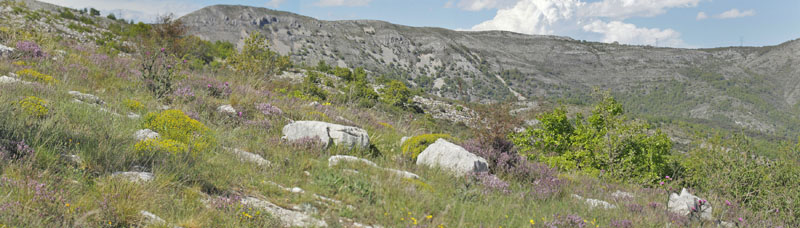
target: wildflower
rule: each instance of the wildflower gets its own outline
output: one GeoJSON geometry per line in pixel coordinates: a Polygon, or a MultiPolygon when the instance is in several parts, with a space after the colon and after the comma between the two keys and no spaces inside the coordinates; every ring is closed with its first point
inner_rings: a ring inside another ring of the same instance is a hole
{"type": "Polygon", "coordinates": [[[186,58],[185,60],[184,58],[183,63],[186,64],[187,62],[186,58]]]}
{"type": "Polygon", "coordinates": [[[534,219],[530,219],[529,222],[531,225],[535,225],[535,223],[534,219]]]}
{"type": "Polygon", "coordinates": [[[417,220],[413,217],[411,217],[411,221],[412,220],[414,225],[417,225],[417,220]]]}
{"type": "Polygon", "coordinates": [[[242,117],[242,113],[240,110],[238,113],[238,117],[242,118],[240,117],[242,117]]]}
{"type": "Polygon", "coordinates": [[[739,222],[744,222],[744,219],[740,217],[738,219],[739,222]]]}
{"type": "Polygon", "coordinates": [[[66,202],[65,207],[70,207],[70,205],[71,204],[67,203],[66,202]]]}
{"type": "Polygon", "coordinates": [[[659,184],[663,186],[665,184],[662,180],[659,184]]]}
{"type": "Polygon", "coordinates": [[[670,180],[672,180],[670,176],[665,176],[665,179],[670,180]]]}
{"type": "Polygon", "coordinates": [[[441,224],[437,226],[439,227],[437,228],[444,228],[443,224],[441,224]]]}
{"type": "Polygon", "coordinates": [[[210,88],[213,86],[211,84],[207,84],[207,87],[210,88]]]}
{"type": "Polygon", "coordinates": [[[161,52],[165,52],[165,48],[161,48],[160,50],[161,52]]]}
{"type": "Polygon", "coordinates": [[[426,219],[432,219],[433,216],[432,215],[428,215],[427,217],[426,215],[426,219]]]}
{"type": "Polygon", "coordinates": [[[731,206],[732,204],[730,201],[726,200],[725,202],[727,206],[731,206]]]}

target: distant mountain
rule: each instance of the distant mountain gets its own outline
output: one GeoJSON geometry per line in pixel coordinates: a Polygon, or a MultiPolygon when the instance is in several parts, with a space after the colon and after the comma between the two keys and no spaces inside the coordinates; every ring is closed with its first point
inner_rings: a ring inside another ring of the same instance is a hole
{"type": "Polygon", "coordinates": [[[501,31],[468,32],[426,27],[411,27],[370,20],[340,21],[324,21],[291,13],[244,6],[217,5],[204,8],[180,18],[188,27],[191,34],[210,40],[222,40],[240,44],[243,37],[252,32],[260,32],[272,40],[274,50],[290,55],[295,61],[314,66],[321,60],[333,65],[352,67],[363,67],[372,72],[404,80],[429,92],[443,97],[478,102],[487,102],[532,99],[564,99],[569,102],[581,102],[596,88],[612,91],[632,111],[645,117],[711,123],[718,126],[734,128],[741,127],[759,132],[785,134],[800,129],[800,119],[797,114],[800,100],[800,41],[796,40],[769,47],[733,47],[706,49],[685,49],[623,45],[581,41],[565,37],[530,35],[501,31]]]}

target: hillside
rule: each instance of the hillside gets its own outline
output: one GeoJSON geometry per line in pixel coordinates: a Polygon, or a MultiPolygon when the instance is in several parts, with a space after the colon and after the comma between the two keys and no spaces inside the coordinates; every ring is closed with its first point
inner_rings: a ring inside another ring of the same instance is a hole
{"type": "Polygon", "coordinates": [[[613,91],[635,113],[644,116],[713,124],[718,127],[737,129],[742,128],[764,133],[774,133],[791,138],[800,127],[796,114],[800,88],[800,41],[790,41],[776,46],[762,47],[737,47],[706,49],[684,49],[611,44],[581,41],[565,37],[526,35],[503,31],[461,32],[438,28],[420,28],[396,25],[380,21],[323,21],[295,14],[254,7],[218,5],[204,8],[180,18],[189,27],[189,33],[211,41],[221,40],[241,44],[241,39],[251,32],[261,32],[271,40],[273,50],[289,55],[297,62],[312,66],[321,61],[344,67],[363,67],[370,71],[400,79],[442,97],[475,102],[491,102],[528,99],[567,100],[573,102],[584,101],[594,88],[613,91]]]}
{"type": "MultiPolygon", "coordinates": [[[[527,101],[491,102],[498,90],[484,88],[487,94],[469,90],[475,96],[465,101],[445,90],[451,82],[431,79],[442,90],[418,89],[422,82],[382,74],[381,69],[391,69],[399,60],[362,67],[346,63],[333,66],[295,55],[280,55],[280,39],[252,32],[239,42],[236,24],[206,31],[232,37],[238,44],[203,40],[192,14],[179,20],[165,19],[155,24],[131,23],[88,9],[68,9],[31,0],[0,2],[0,227],[372,227],[795,227],[800,225],[800,194],[795,185],[800,176],[799,146],[793,141],[768,142],[727,131],[715,132],[705,124],[652,122],[633,113],[645,105],[670,106],[622,97],[617,93],[600,91],[572,97],[576,102],[560,105],[547,94],[589,88],[564,84],[539,97],[527,95],[527,101]],[[674,142],[676,134],[689,142],[674,142]]],[[[470,64],[444,55],[457,44],[478,44],[492,36],[535,39],[555,47],[603,45],[618,50],[642,51],[642,47],[584,43],[553,37],[535,37],[499,32],[470,33],[424,28],[464,40],[441,42],[442,59],[428,58],[430,62],[470,64]]],[[[250,12],[268,12],[276,17],[255,16],[257,24],[276,25],[295,17],[298,32],[316,20],[297,15],[254,8],[216,6],[200,10],[238,9],[243,18],[250,12]]],[[[379,22],[318,22],[322,27],[364,23],[373,24],[375,35],[392,29],[418,30],[379,22]]],[[[688,50],[653,48],[653,53],[693,53],[701,57],[726,50],[688,50]]],[[[310,51],[347,45],[321,42],[305,45],[310,51]]],[[[515,90],[524,91],[509,75],[493,79],[484,73],[486,80],[503,80],[515,90]]],[[[541,78],[557,84],[568,81],[555,74],[541,78]]],[[[776,52],[764,52],[763,58],[788,58],[776,52]]],[[[758,49],[728,49],[754,56],[758,49]]],[[[771,48],[794,50],[797,42],[771,48]]],[[[482,63],[488,73],[495,61],[482,63]]],[[[485,47],[486,54],[499,47],[485,47]]],[[[669,93],[679,90],[658,87],[669,93]]],[[[720,69],[734,68],[722,63],[720,69]]],[[[410,42],[408,37],[395,42],[410,42]]]]}

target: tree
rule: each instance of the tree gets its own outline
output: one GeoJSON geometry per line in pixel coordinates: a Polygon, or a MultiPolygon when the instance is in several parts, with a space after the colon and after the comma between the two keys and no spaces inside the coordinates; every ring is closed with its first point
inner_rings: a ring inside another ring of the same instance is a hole
{"type": "Polygon", "coordinates": [[[251,76],[270,76],[281,72],[290,66],[289,58],[285,56],[281,56],[277,53],[270,50],[268,42],[264,36],[257,32],[254,32],[243,42],[245,43],[240,52],[230,57],[230,64],[235,71],[251,76]]]}
{"type": "Polygon", "coordinates": [[[91,16],[100,16],[100,11],[94,8],[91,8],[90,11],[89,10],[91,16]]]}
{"type": "Polygon", "coordinates": [[[108,16],[107,14],[107,18],[113,20],[117,20],[116,16],[112,13],[111,12],[108,16]]]}
{"type": "Polygon", "coordinates": [[[380,89],[381,94],[380,97],[381,101],[387,104],[399,107],[405,107],[410,102],[411,92],[404,83],[396,80],[391,80],[384,88],[380,89]]]}
{"type": "Polygon", "coordinates": [[[659,130],[651,131],[648,124],[637,120],[628,120],[625,116],[621,105],[606,92],[587,119],[578,113],[573,120],[568,119],[566,109],[562,107],[556,109],[552,112],[539,115],[539,127],[530,127],[523,132],[510,134],[510,137],[521,153],[526,154],[529,158],[536,159],[563,170],[576,170],[593,175],[608,175],[627,182],[644,183],[654,183],[665,175],[671,175],[670,170],[674,163],[669,157],[672,145],[668,136],[659,130]]]}

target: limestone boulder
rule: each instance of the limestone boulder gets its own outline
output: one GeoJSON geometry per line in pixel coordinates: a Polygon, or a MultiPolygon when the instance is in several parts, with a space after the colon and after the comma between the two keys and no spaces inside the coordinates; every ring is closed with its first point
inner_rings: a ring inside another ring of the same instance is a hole
{"type": "Polygon", "coordinates": [[[681,215],[687,216],[693,213],[697,214],[701,218],[709,221],[713,220],[712,213],[712,207],[707,201],[696,196],[688,192],[684,187],[679,194],[675,193],[670,194],[668,204],[668,209],[672,212],[681,215]]]}
{"type": "Polygon", "coordinates": [[[356,147],[361,148],[369,148],[369,136],[366,130],[360,128],[335,124],[317,121],[296,121],[283,127],[282,131],[283,135],[282,139],[290,141],[295,141],[303,139],[316,138],[326,147],[333,145],[344,146],[352,148],[356,147]]]}
{"type": "Polygon", "coordinates": [[[463,176],[472,172],[489,172],[487,160],[469,152],[465,149],[444,139],[438,139],[437,141],[430,145],[418,155],[416,163],[418,165],[425,165],[431,167],[439,167],[449,171],[458,176],[463,176]]]}

